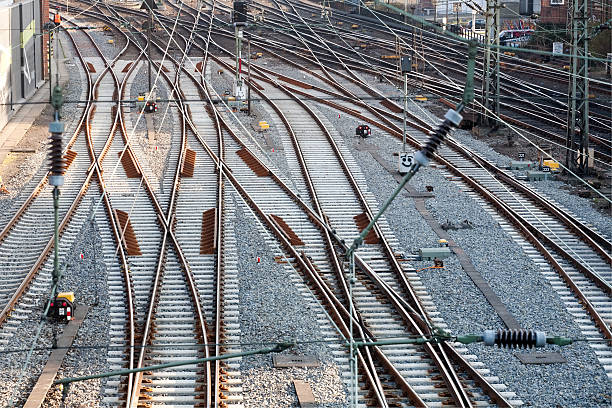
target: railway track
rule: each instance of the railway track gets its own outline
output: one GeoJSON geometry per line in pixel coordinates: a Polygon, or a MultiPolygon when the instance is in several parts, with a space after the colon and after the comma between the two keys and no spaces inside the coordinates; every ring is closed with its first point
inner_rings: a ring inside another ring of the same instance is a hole
{"type": "MultiPolygon", "coordinates": [[[[610,334],[609,327],[605,321],[609,319],[606,309],[609,300],[610,290],[609,282],[610,278],[609,257],[605,251],[609,244],[605,239],[595,243],[586,237],[586,242],[591,242],[590,247],[580,242],[577,248],[571,248],[576,242],[574,238],[575,226],[569,226],[573,231],[568,230],[568,226],[556,220],[551,219],[549,214],[542,216],[541,209],[533,206],[533,195],[519,196],[497,180],[479,163],[467,165],[466,159],[446,149],[446,156],[454,156],[454,165],[462,169],[466,174],[464,176],[487,188],[507,203],[516,214],[523,215],[523,223],[531,228],[539,228],[539,237],[554,236],[548,248],[538,244],[540,250],[545,252],[548,260],[554,264],[556,271],[565,279],[565,284],[570,286],[580,302],[587,302],[591,317],[599,329],[603,333],[605,338],[609,338],[610,334]],[[552,260],[551,253],[555,253],[557,258],[552,260]],[[584,276],[591,277],[585,281],[584,276]]],[[[597,352],[604,365],[610,353],[609,350],[597,352]]],[[[585,330],[585,335],[592,336],[598,331],[593,330],[593,326],[585,330]]],[[[569,218],[574,220],[578,224],[583,224],[570,214],[569,218]]],[[[422,142],[423,136],[416,139],[422,142]]],[[[538,197],[539,202],[546,201],[538,197]]],[[[600,235],[595,230],[594,235],[600,235]]],[[[607,370],[611,368],[606,364],[607,370]]],[[[584,320],[582,315],[580,321],[584,320]]]]}
{"type": "MultiPolygon", "coordinates": [[[[558,95],[562,99],[564,94],[539,85],[532,85],[511,75],[521,66],[515,58],[502,56],[504,67],[508,66],[510,74],[504,74],[504,91],[508,95],[502,95],[502,107],[509,110],[502,118],[519,127],[548,138],[561,146],[565,146],[565,105],[548,94],[558,95]],[[539,99],[535,102],[521,97],[516,93],[517,89],[539,99]],[[548,124],[541,123],[543,118],[548,118],[548,124]]],[[[296,24],[295,33],[300,32],[321,61],[326,61],[337,66],[338,62],[333,56],[329,59],[329,51],[332,49],[342,55],[342,59],[354,69],[377,74],[383,73],[391,83],[402,83],[394,64],[382,62],[375,56],[356,50],[348,44],[344,37],[367,37],[360,44],[374,44],[373,48],[383,53],[392,54],[396,52],[396,45],[393,39],[384,41],[360,34],[353,31],[329,24],[326,28],[321,28],[320,21],[311,20],[310,16],[298,17],[296,13],[280,13],[278,7],[274,8],[263,6],[268,13],[287,20],[288,24],[296,24]],[[322,34],[317,38],[312,35],[315,31],[322,34]],[[330,43],[325,47],[321,47],[320,43],[330,43]]],[[[450,95],[459,98],[463,90],[452,81],[462,81],[465,74],[461,67],[467,59],[466,52],[462,52],[465,46],[452,47],[444,43],[430,33],[424,33],[428,38],[427,44],[420,43],[420,48],[415,50],[415,57],[422,65],[426,59],[431,74],[416,72],[410,75],[411,83],[443,97],[450,95]]],[[[594,116],[593,129],[597,129],[601,132],[610,132],[610,124],[605,116],[609,116],[609,107],[593,102],[594,116]]],[[[392,32],[381,30],[380,26],[368,26],[371,30],[387,37],[403,38],[403,46],[407,48],[416,46],[411,32],[396,29],[392,32]]],[[[595,134],[590,138],[596,147],[596,154],[601,166],[606,167],[610,161],[609,143],[595,134]]],[[[274,20],[270,18],[265,25],[276,28],[284,36],[296,40],[274,20]]],[[[364,24],[356,16],[343,16],[351,23],[364,24]]],[[[300,3],[285,3],[290,7],[305,7],[300,3]]],[[[610,89],[605,88],[600,90],[604,96],[609,94],[610,89]]],[[[267,39],[268,45],[280,47],[267,39]]],[[[477,77],[483,74],[477,69],[477,77]]],[[[553,86],[558,82],[550,82],[549,86],[553,86]]]]}
{"type": "MultiPolygon", "coordinates": [[[[554,264],[554,269],[564,280],[581,303],[586,304],[594,325],[584,325],[584,315],[580,314],[579,318],[584,329],[584,334],[593,339],[598,338],[598,328],[605,338],[610,337],[609,326],[605,322],[611,319],[608,312],[611,272],[609,258],[606,254],[606,245],[605,240],[595,243],[587,237],[582,240],[576,240],[576,224],[584,224],[579,219],[562,208],[558,210],[572,221],[569,225],[541,207],[540,203],[548,199],[525,194],[530,191],[528,186],[522,191],[515,190],[518,180],[508,184],[499,179],[499,175],[493,173],[479,162],[475,162],[467,156],[447,147],[441,147],[440,154],[451,167],[453,175],[460,174],[459,179],[467,180],[472,188],[476,185],[482,187],[480,193],[490,197],[495,202],[500,199],[514,215],[522,219],[521,223],[531,230],[537,231],[539,243],[535,244],[540,252],[544,251],[546,259],[554,264]]],[[[610,350],[598,351],[601,361],[610,373],[610,366],[605,363],[609,357],[610,350]]],[[[418,143],[423,144],[426,135],[412,130],[409,135],[418,143]]],[[[573,312],[576,310],[575,303],[568,309],[573,312]]],[[[538,262],[542,262],[542,257],[533,257],[538,262]]],[[[325,95],[314,95],[314,100],[325,95]]],[[[513,177],[506,174],[506,180],[513,177]]],[[[530,249],[529,254],[537,251],[530,249]]],[[[601,233],[594,231],[597,236],[601,233]]],[[[515,221],[512,215],[511,220],[515,221]]]]}
{"type": "MultiPolygon", "coordinates": [[[[377,199],[367,191],[366,179],[317,103],[334,94],[341,101],[325,104],[377,126],[396,138],[400,132],[396,105],[388,99],[384,110],[354,96],[355,91],[381,96],[381,91],[363,82],[350,68],[355,63],[325,47],[346,73],[336,70],[314,52],[299,55],[323,73],[305,69],[303,81],[256,65],[254,78],[290,161],[290,178],[283,176],[263,155],[237,117],[213,104],[215,91],[203,77],[211,72],[208,49],[212,44],[223,50],[214,40],[215,5],[203,19],[208,35],[193,34],[201,16],[191,15],[191,29],[175,36],[178,50],[188,50],[177,58],[163,52],[166,44],[154,42],[153,64],[170,100],[167,116],[174,124],[166,167],[157,189],[145,152],[132,141],[140,117],[128,112],[124,102],[145,62],[138,32],[125,34],[117,26],[143,14],[108,5],[83,13],[108,24],[126,39],[126,47],[111,61],[98,49],[99,56],[80,57],[88,82],[89,101],[69,147],[78,154],[67,171],[65,190],[72,200],[65,205],[66,237],[86,220],[86,207],[80,204],[84,197],[102,199],[96,213],[107,265],[111,314],[108,362],[111,369],[143,367],[147,365],[212,356],[241,350],[239,346],[222,346],[240,343],[237,265],[232,219],[234,210],[224,205],[230,195],[225,186],[237,192],[281,245],[289,262],[296,268],[339,329],[333,340],[342,342],[352,328],[363,339],[431,335],[435,327],[446,328],[414,269],[400,266],[393,249],[400,246],[383,216],[357,255],[357,280],[350,294],[342,258],[347,246],[378,209],[377,199]],[[131,46],[140,56],[121,72],[127,61],[119,58],[131,46]],[[188,57],[189,49],[205,52],[205,59],[188,57]],[[91,183],[97,183],[102,194],[87,190],[91,183]]],[[[609,324],[610,269],[609,242],[600,232],[585,228],[580,219],[534,192],[451,138],[438,157],[438,167],[473,191],[474,197],[485,197],[489,211],[498,210],[505,216],[500,223],[518,241],[520,234],[539,250],[525,250],[538,263],[549,262],[560,279],[546,272],[589,339],[610,339],[609,324]],[[574,296],[587,308],[588,315],[578,308],[574,296]]],[[[521,401],[485,369],[460,345],[445,342],[415,346],[395,345],[361,347],[357,353],[361,376],[359,398],[361,406],[441,406],[520,405],[521,401]]],[[[227,361],[179,367],[165,372],[146,372],[109,380],[104,385],[104,402],[112,405],[147,406],[167,405],[242,406],[240,359],[227,361]]],[[[8,312],[34,310],[38,293],[48,291],[49,261],[35,279],[41,264],[33,258],[46,258],[43,239],[17,268],[32,271],[6,290],[6,307],[0,316],[1,332],[7,342],[19,325],[8,312]]],[[[0,236],[0,250],[12,248],[32,230],[20,227],[41,214],[49,194],[44,178],[0,236]]],[[[426,132],[438,124],[421,119],[409,135],[414,149],[424,142],[426,132]]],[[[598,343],[596,352],[610,377],[610,349],[598,343]]],[[[346,372],[350,371],[348,351],[339,348],[335,362],[346,372]]],[[[214,64],[231,70],[226,60],[214,57],[214,64]]],[[[307,50],[313,43],[297,36],[307,50]]],[[[261,48],[265,42],[258,38],[254,43],[261,48]]],[[[85,33],[80,41],[94,41],[85,33]]]]}
{"type": "MultiPolygon", "coordinates": [[[[240,155],[241,161],[251,162],[249,168],[255,172],[257,177],[261,177],[265,176],[266,171],[262,169],[257,167],[253,168],[253,162],[252,164],[253,157],[249,153],[245,153],[243,149],[238,152],[244,152],[240,155]],[[261,174],[257,174],[259,169],[260,173],[261,174]]],[[[271,223],[279,225],[280,226],[283,225],[287,226],[288,224],[281,218],[276,218],[279,216],[275,215],[274,216],[270,215],[270,218],[276,220],[271,223]]],[[[383,391],[379,390],[378,398],[380,398],[379,401],[386,405],[384,392],[383,391]]],[[[448,381],[451,383],[455,382],[456,385],[459,381],[450,379],[448,381]]],[[[285,230],[285,234],[291,235],[291,232],[287,232],[291,230],[289,225],[289,230],[285,230]]],[[[266,199],[265,197],[261,199],[266,203],[266,199]]],[[[273,201],[278,205],[278,199],[273,201]]],[[[278,208],[275,204],[275,211],[278,211],[278,208]]],[[[456,395],[453,395],[454,398],[461,398],[456,395]]],[[[265,209],[260,210],[265,213],[265,209]]],[[[350,221],[352,222],[354,229],[354,221],[350,221]]],[[[250,185],[252,183],[245,183],[245,185],[248,184],[250,185]]],[[[234,168],[233,163],[232,164],[231,168],[234,168]]],[[[257,197],[254,200],[257,201],[257,197]]],[[[453,391],[457,392],[458,390],[453,391]]],[[[252,197],[250,199],[254,198],[252,197]]],[[[440,362],[437,363],[440,364],[440,362]]],[[[446,368],[443,369],[446,370],[446,368]]]]}

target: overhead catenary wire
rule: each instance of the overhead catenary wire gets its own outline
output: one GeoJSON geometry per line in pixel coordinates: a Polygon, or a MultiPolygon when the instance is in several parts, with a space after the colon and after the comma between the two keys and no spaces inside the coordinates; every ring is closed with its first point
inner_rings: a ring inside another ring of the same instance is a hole
{"type": "MultiPolygon", "coordinates": [[[[411,102],[426,116],[430,119],[432,118],[421,106],[417,104],[414,100],[410,99],[411,102]]],[[[346,42],[338,33],[337,29],[332,25],[328,14],[327,16],[327,20],[331,28],[346,45],[346,42]]],[[[356,54],[367,64],[372,68],[374,66],[362,56],[358,51],[354,50],[350,47],[349,48],[356,54]]],[[[542,93],[538,90],[535,91],[543,95],[543,100],[549,99],[554,99],[547,95],[542,93]]],[[[392,86],[396,85],[385,76],[383,76],[392,86]]],[[[409,48],[412,49],[412,46],[408,45],[409,48]]],[[[508,100],[508,97],[503,98],[508,100]]],[[[520,100],[520,97],[515,99],[520,100]]],[[[380,19],[378,20],[384,24],[380,19]]],[[[611,164],[605,163],[609,166],[611,164]]],[[[568,148],[565,145],[564,148],[568,148]]],[[[395,87],[400,91],[399,88],[395,87]]],[[[415,51],[417,50],[412,50],[415,51]]]]}
{"type": "MultiPolygon", "coordinates": [[[[452,83],[456,83],[453,80],[440,71],[434,66],[435,69],[448,80],[452,83]]],[[[584,183],[588,185],[588,186],[599,194],[602,195],[595,188],[591,186],[582,179],[578,178],[580,180],[584,183]]],[[[390,30],[393,31],[390,27],[388,27],[381,19],[376,16],[382,24],[390,30]]],[[[526,139],[530,143],[535,145],[535,144],[527,139],[522,135],[519,134],[521,137],[526,139]]],[[[545,153],[540,147],[536,145],[538,149],[539,150],[545,153]]],[[[512,127],[511,127],[513,131],[514,131],[518,133],[518,131],[512,127]]],[[[571,172],[570,173],[575,176],[575,174],[571,172]]],[[[364,7],[369,8],[365,5],[364,3],[364,7]]],[[[423,55],[424,60],[426,60],[423,55]]],[[[407,45],[405,42],[404,43],[407,45]]]]}
{"type": "MultiPolygon", "coordinates": [[[[400,101],[402,96],[374,96],[367,94],[355,94],[360,100],[381,101],[387,99],[400,101]]],[[[108,98],[96,101],[96,105],[124,103],[125,104],[131,104],[139,102],[138,99],[133,99],[129,98],[119,99],[108,98]]],[[[552,99],[549,97],[530,96],[520,97],[508,96],[500,95],[500,100],[519,101],[525,100],[542,101],[552,99]]],[[[157,98],[156,102],[173,102],[177,101],[188,102],[205,102],[207,99],[199,98],[157,98]]],[[[22,106],[48,104],[48,101],[20,101],[12,103],[12,105],[24,105],[22,106]]],[[[326,96],[320,96],[319,99],[331,101],[336,101],[347,100],[348,97],[326,96]]],[[[64,105],[69,104],[82,104],[87,102],[86,100],[76,99],[68,99],[64,101],[64,105]]],[[[414,96],[439,96],[433,92],[414,92],[414,96]]],[[[272,101],[281,101],[294,100],[291,97],[267,97],[272,101]]],[[[612,97],[610,98],[598,98],[599,101],[608,102],[612,102],[612,97]]],[[[252,101],[265,101],[266,98],[252,97],[252,101]]],[[[10,106],[10,103],[0,103],[0,106],[10,106]]],[[[565,101],[566,98],[555,100],[558,101],[565,101]]],[[[396,87],[398,92],[401,90],[396,87]]]]}
{"type": "MultiPolygon", "coordinates": [[[[130,142],[136,131],[139,122],[144,114],[144,109],[139,114],[130,134],[126,139],[125,145],[121,151],[121,153],[106,184],[110,184],[115,176],[119,167],[121,160],[125,154],[130,144],[130,142]]],[[[180,12],[178,12],[176,17],[172,32],[168,41],[168,43],[163,55],[162,58],[159,69],[157,71],[153,85],[154,89],[157,85],[157,81],[159,80],[164,62],[168,53],[169,47],[178,23],[180,12]]],[[[99,206],[103,202],[104,196],[108,194],[108,187],[103,191],[99,200],[98,201],[94,210],[94,214],[99,206]]],[[[143,179],[146,176],[142,175],[143,179]]],[[[142,3],[146,5],[146,2],[142,3]]],[[[182,7],[182,1],[181,3],[181,9],[182,7]]],[[[151,95],[147,99],[148,101],[151,95]]]]}
{"type": "MultiPolygon", "coordinates": [[[[339,335],[343,337],[342,333],[337,326],[333,320],[329,315],[322,305],[321,306],[321,307],[324,313],[328,318],[328,319],[336,330],[341,334],[339,335]]],[[[239,120],[236,118],[246,132],[249,133],[239,120]]],[[[297,272],[293,266],[290,262],[288,262],[292,267],[296,273],[298,273],[297,272]]],[[[187,58],[190,62],[193,66],[193,61],[190,60],[192,59],[187,58]]],[[[252,209],[247,205],[246,204],[246,208],[250,208],[249,209],[252,213],[252,209]]],[[[255,218],[260,225],[261,225],[260,221],[259,221],[256,216],[255,218]]],[[[186,53],[179,47],[185,56],[186,56],[186,53]]],[[[286,257],[282,251],[281,252],[282,253],[284,258],[286,259],[286,257]]],[[[240,194],[237,194],[242,198],[240,199],[244,200],[240,194]]],[[[279,250],[280,252],[280,248],[278,248],[278,244],[277,247],[279,250]]],[[[186,112],[182,112],[185,114],[186,116],[186,112]]],[[[254,137],[253,140],[255,140],[254,137]]],[[[262,147],[260,146],[259,146],[260,148],[262,147]]],[[[268,159],[270,159],[269,156],[268,159]]],[[[172,41],[172,36],[171,39],[172,41]]],[[[224,169],[223,171],[225,171],[224,169]]],[[[250,134],[249,135],[250,137],[250,134]]],[[[262,150],[263,152],[263,149],[262,150]]],[[[254,217],[254,214],[253,215],[254,217]]],[[[267,234],[267,231],[266,232],[267,234]]]]}
{"type": "MultiPolygon", "coordinates": [[[[469,40],[448,31],[443,31],[436,26],[414,15],[400,10],[400,14],[408,15],[412,19],[434,29],[435,30],[427,32],[433,36],[446,41],[450,40],[466,44],[469,40]]],[[[419,26],[393,17],[388,15],[383,15],[384,18],[393,21],[394,23],[417,29],[422,30],[424,26],[419,26]]],[[[394,36],[398,36],[380,17],[378,12],[365,5],[364,1],[360,0],[361,6],[365,8],[375,17],[388,29],[394,32],[394,36]]],[[[529,50],[522,48],[518,51],[515,47],[499,46],[500,50],[519,52],[523,51],[529,53],[539,53],[535,50],[529,50]]],[[[542,51],[541,54],[558,57],[571,57],[571,54],[554,54],[551,52],[542,51]]],[[[507,56],[507,58],[511,58],[532,65],[539,66],[536,63],[516,56],[511,57],[507,56]]],[[[567,74],[567,72],[558,69],[552,66],[547,69],[560,74],[567,74]]],[[[607,81],[598,80],[594,78],[589,78],[592,82],[605,85],[609,85],[607,81]]],[[[607,62],[606,59],[591,58],[600,62],[607,62]]],[[[493,49],[498,47],[495,44],[489,45],[493,49]]]]}
{"type": "MultiPolygon", "coordinates": [[[[591,270],[591,272],[598,276],[599,275],[588,262],[585,261],[572,247],[565,242],[563,238],[559,236],[546,224],[540,218],[537,214],[536,214],[520,200],[516,197],[514,193],[501,183],[499,183],[505,190],[508,193],[538,221],[546,229],[554,236],[571,252],[585,263],[587,268],[591,270]]],[[[493,175],[488,172],[481,164],[480,167],[486,172],[494,179],[493,175]]],[[[449,80],[451,79],[447,77],[449,80]]]]}
{"type": "MultiPolygon", "coordinates": [[[[454,83],[454,81],[447,77],[446,77],[450,82],[454,83]]],[[[392,31],[394,30],[391,29],[387,26],[388,29],[392,31]]],[[[380,22],[384,24],[382,25],[386,25],[385,26],[387,25],[382,22],[382,21],[380,22]]],[[[438,70],[440,74],[444,75],[439,71],[439,70],[438,70]]],[[[172,36],[171,39],[173,40],[172,36]]],[[[174,39],[175,43],[176,43],[176,42],[174,39]]],[[[425,57],[424,60],[426,60],[425,57]]],[[[422,57],[424,57],[423,55],[422,57]]],[[[364,6],[365,6],[365,5],[364,4],[364,6]]],[[[177,15],[177,17],[178,17],[178,16],[177,15]]],[[[158,21],[159,21],[159,20],[158,19],[158,21]]],[[[160,23],[161,23],[161,22],[160,21],[160,23]]],[[[179,48],[180,50],[180,47],[179,48]]],[[[193,64],[193,63],[192,62],[192,64],[193,64]]],[[[434,68],[435,68],[435,67],[434,66],[434,68]]],[[[598,161],[599,161],[599,160],[598,159],[598,161]]],[[[589,185],[589,187],[590,187],[590,186],[589,185]]],[[[592,188],[592,187],[591,186],[591,188],[592,188]]]]}
{"type": "MultiPolygon", "coordinates": [[[[574,177],[607,201],[612,203],[612,200],[604,195],[591,185],[587,181],[580,177],[562,164],[562,160],[556,160],[560,165],[564,169],[574,177]]],[[[533,146],[539,151],[544,154],[548,155],[548,152],[546,152],[539,146],[519,132],[516,128],[510,125],[509,123],[502,119],[497,115],[494,116],[503,124],[509,128],[523,139],[533,146]]],[[[454,80],[434,66],[434,67],[448,82],[456,84],[457,88],[459,86],[454,80]]],[[[392,32],[395,31],[386,24],[379,18],[379,20],[386,28],[392,32]]],[[[485,108],[483,104],[482,104],[476,100],[473,102],[477,104],[490,113],[492,112],[485,108]]],[[[364,7],[371,11],[365,4],[362,0],[358,0],[363,3],[364,7]]]]}

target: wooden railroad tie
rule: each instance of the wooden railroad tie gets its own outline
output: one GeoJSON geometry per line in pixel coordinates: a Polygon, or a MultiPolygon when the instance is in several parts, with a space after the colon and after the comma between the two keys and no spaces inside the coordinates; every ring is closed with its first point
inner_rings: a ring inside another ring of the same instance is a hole
{"type": "Polygon", "coordinates": [[[186,149],[184,156],[184,160],[183,161],[181,171],[181,176],[186,177],[193,177],[195,167],[196,153],[194,150],[186,149]]]}
{"type": "Polygon", "coordinates": [[[128,213],[121,210],[114,209],[114,213],[119,223],[120,229],[119,233],[124,244],[127,249],[127,253],[129,256],[142,255],[135,233],[130,221],[128,213]]]}
{"type": "Polygon", "coordinates": [[[77,152],[76,152],[72,150],[68,149],[65,154],[64,156],[65,164],[65,169],[67,170],[77,156],[77,152]]]}
{"type": "Polygon", "coordinates": [[[134,158],[130,150],[126,149],[122,157],[122,151],[118,152],[118,156],[120,156],[123,167],[126,174],[128,178],[137,178],[141,177],[141,173],[137,166],[134,158]]]}
{"type": "Polygon", "coordinates": [[[247,165],[258,177],[264,177],[269,175],[269,171],[247,150],[243,148],[237,151],[236,153],[247,165]]]}
{"type": "Polygon", "coordinates": [[[216,208],[212,208],[208,210],[203,212],[202,219],[202,225],[200,247],[200,254],[214,254],[216,247],[217,221],[216,212],[216,208]]]}
{"type": "Polygon", "coordinates": [[[298,246],[305,245],[304,243],[291,228],[282,218],[274,214],[270,214],[270,216],[274,221],[277,226],[282,230],[289,240],[292,246],[298,246]]]}
{"type": "MultiPolygon", "coordinates": [[[[362,213],[353,217],[356,225],[361,233],[364,230],[370,222],[370,220],[366,213],[362,213]]],[[[372,228],[366,236],[363,243],[370,244],[376,244],[379,242],[378,238],[374,229],[372,228]]]]}

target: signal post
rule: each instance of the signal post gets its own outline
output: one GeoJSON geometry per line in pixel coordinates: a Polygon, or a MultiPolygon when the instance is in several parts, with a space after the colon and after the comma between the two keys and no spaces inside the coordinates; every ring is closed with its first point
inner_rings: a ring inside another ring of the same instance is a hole
{"type": "Polygon", "coordinates": [[[246,25],[247,21],[247,5],[245,1],[234,1],[233,6],[232,22],[235,28],[235,34],[236,48],[235,52],[236,58],[236,72],[235,81],[233,87],[233,93],[237,101],[246,99],[246,89],[242,77],[241,67],[242,65],[242,49],[243,29],[246,25]]]}

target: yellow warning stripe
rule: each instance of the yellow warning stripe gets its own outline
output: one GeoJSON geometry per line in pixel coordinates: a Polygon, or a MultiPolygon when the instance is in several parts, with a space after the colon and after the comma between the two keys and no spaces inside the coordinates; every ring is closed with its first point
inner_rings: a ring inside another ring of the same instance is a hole
{"type": "Polygon", "coordinates": [[[21,32],[21,48],[25,48],[24,47],[30,39],[34,36],[35,28],[35,20],[32,20],[30,24],[21,32]]]}

